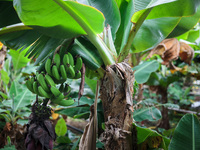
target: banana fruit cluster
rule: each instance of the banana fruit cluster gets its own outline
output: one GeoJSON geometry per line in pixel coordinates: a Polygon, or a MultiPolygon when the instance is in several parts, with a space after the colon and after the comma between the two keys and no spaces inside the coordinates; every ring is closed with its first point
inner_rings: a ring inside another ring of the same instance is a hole
{"type": "Polygon", "coordinates": [[[49,57],[45,63],[45,70],[47,74],[53,78],[56,83],[62,83],[66,81],[68,79],[66,78],[77,79],[81,77],[81,73],[80,71],[82,67],[82,58],[79,56],[77,56],[76,60],[76,64],[74,63],[74,59],[72,55],[68,52],[68,53],[64,55],[62,61],[60,55],[57,53],[55,54],[53,62],[49,57]]]}
{"type": "Polygon", "coordinates": [[[34,93],[42,97],[49,98],[53,103],[58,104],[64,106],[68,106],[73,104],[74,100],[69,96],[71,91],[71,87],[67,84],[64,82],[68,79],[66,78],[77,79],[81,77],[81,73],[80,71],[82,67],[82,60],[80,56],[77,56],[76,61],[76,63],[74,63],[74,59],[72,55],[68,53],[64,55],[62,61],[60,56],[57,52],[54,57],[53,62],[49,57],[45,63],[45,68],[41,73],[37,72],[36,71],[36,75],[30,78],[26,81],[26,85],[29,90],[34,93]]]}

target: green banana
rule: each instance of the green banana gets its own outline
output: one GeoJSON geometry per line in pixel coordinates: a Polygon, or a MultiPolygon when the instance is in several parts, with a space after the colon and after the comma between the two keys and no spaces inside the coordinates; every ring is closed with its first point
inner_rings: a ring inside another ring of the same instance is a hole
{"type": "Polygon", "coordinates": [[[64,80],[67,80],[67,74],[65,68],[65,66],[64,65],[60,65],[60,71],[61,75],[64,80]]]}
{"type": "Polygon", "coordinates": [[[60,95],[62,93],[59,91],[60,90],[55,87],[53,85],[50,89],[54,96],[56,97],[60,95]]]}
{"type": "Polygon", "coordinates": [[[60,56],[57,52],[54,57],[54,62],[56,65],[58,69],[60,65],[60,56]]]}
{"type": "Polygon", "coordinates": [[[38,83],[39,82],[35,81],[33,83],[33,89],[35,94],[40,95],[41,95],[38,90],[38,83]]]}
{"type": "Polygon", "coordinates": [[[77,70],[75,73],[75,75],[74,79],[77,79],[81,77],[81,71],[77,70]]]}
{"type": "Polygon", "coordinates": [[[33,89],[33,82],[32,84],[31,80],[27,80],[25,84],[26,84],[27,88],[32,92],[35,93],[33,89]]]}
{"type": "Polygon", "coordinates": [[[72,78],[74,78],[75,74],[74,68],[69,64],[67,66],[67,73],[69,73],[69,77],[72,78]]]}
{"type": "Polygon", "coordinates": [[[74,64],[74,59],[72,55],[70,55],[72,54],[68,52],[69,63],[73,68],[74,64]]]}
{"type": "Polygon", "coordinates": [[[58,80],[60,80],[60,77],[57,66],[55,65],[53,65],[52,70],[52,75],[58,80]]]}
{"type": "Polygon", "coordinates": [[[74,67],[74,70],[80,70],[82,67],[82,62],[83,64],[82,58],[78,55],[76,59],[76,63],[74,67]]]}
{"type": "Polygon", "coordinates": [[[50,58],[48,58],[45,64],[45,68],[46,72],[50,75],[52,75],[51,68],[51,64],[52,62],[50,58]]]}
{"type": "Polygon", "coordinates": [[[45,76],[45,78],[46,82],[51,86],[56,86],[55,82],[53,80],[47,73],[45,76]]]}
{"type": "Polygon", "coordinates": [[[44,97],[49,98],[52,96],[50,95],[48,95],[50,94],[46,92],[42,87],[43,86],[39,86],[38,89],[39,93],[44,97]]]}
{"type": "Polygon", "coordinates": [[[67,100],[63,99],[61,100],[56,104],[63,106],[69,106],[73,104],[74,104],[74,100],[73,99],[67,100]]]}
{"type": "Polygon", "coordinates": [[[37,78],[37,79],[39,83],[46,92],[49,92],[50,91],[48,86],[43,75],[44,74],[39,74],[37,78]]]}
{"type": "Polygon", "coordinates": [[[63,61],[61,62],[65,65],[69,64],[69,59],[68,54],[66,54],[63,56],[63,61]]]}
{"type": "Polygon", "coordinates": [[[61,101],[64,97],[64,96],[61,92],[60,95],[53,99],[51,100],[55,103],[58,104],[60,100],[61,101]]]}

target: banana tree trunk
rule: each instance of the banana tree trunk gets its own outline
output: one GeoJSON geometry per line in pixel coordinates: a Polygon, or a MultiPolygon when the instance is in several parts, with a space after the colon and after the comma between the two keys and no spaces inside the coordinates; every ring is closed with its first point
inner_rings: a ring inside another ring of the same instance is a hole
{"type": "Polygon", "coordinates": [[[105,149],[108,150],[131,150],[136,149],[136,133],[134,129],[132,124],[133,122],[133,104],[132,100],[133,88],[133,83],[134,79],[133,72],[130,66],[123,62],[121,63],[115,64],[106,68],[106,73],[105,73],[101,83],[100,92],[100,97],[102,101],[103,105],[104,114],[105,120],[105,130],[101,135],[101,141],[105,143],[105,149]]]}

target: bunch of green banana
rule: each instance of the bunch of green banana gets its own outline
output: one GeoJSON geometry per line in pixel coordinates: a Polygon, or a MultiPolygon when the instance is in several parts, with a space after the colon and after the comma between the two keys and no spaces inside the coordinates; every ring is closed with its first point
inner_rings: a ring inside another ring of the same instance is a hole
{"type": "Polygon", "coordinates": [[[32,92],[42,97],[50,98],[52,95],[51,90],[50,92],[49,86],[55,86],[55,84],[52,78],[47,74],[46,75],[42,72],[43,73],[38,73],[37,71],[36,75],[27,80],[26,83],[27,88],[32,92]]]}
{"type": "Polygon", "coordinates": [[[49,57],[45,63],[45,70],[47,74],[53,78],[56,83],[63,83],[68,79],[66,78],[77,79],[81,77],[81,75],[80,71],[82,67],[82,58],[79,56],[77,56],[76,61],[76,63],[74,63],[74,59],[72,55],[68,52],[69,53],[63,55],[65,56],[61,57],[57,52],[55,55],[53,59],[53,62],[49,57]],[[62,58],[62,60],[60,59],[62,58]]]}

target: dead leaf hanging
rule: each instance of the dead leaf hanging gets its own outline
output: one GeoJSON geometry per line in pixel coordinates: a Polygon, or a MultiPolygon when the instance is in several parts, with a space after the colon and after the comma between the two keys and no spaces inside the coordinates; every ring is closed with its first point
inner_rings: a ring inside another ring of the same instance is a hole
{"type": "Polygon", "coordinates": [[[191,62],[194,56],[194,51],[192,47],[187,44],[183,42],[180,42],[180,51],[179,55],[181,59],[181,60],[190,65],[191,65],[191,62]]]}
{"type": "Polygon", "coordinates": [[[171,60],[176,60],[178,58],[180,49],[180,44],[178,40],[174,38],[169,38],[171,39],[166,39],[164,40],[158,45],[153,49],[151,51],[147,57],[147,59],[152,57],[153,54],[157,54],[160,55],[163,60],[162,64],[168,66],[169,64],[169,62],[173,61],[171,60]]]}

